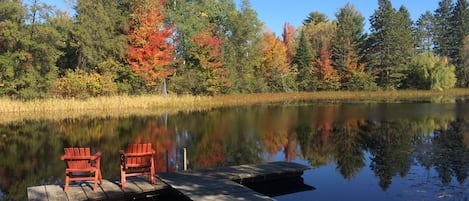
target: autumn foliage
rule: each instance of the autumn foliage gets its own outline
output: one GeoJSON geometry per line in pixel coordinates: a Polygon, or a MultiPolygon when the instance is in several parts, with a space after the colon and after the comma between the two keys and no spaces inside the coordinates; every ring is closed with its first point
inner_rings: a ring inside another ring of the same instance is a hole
{"type": "Polygon", "coordinates": [[[196,51],[193,52],[192,55],[198,62],[200,68],[198,73],[201,83],[204,87],[205,91],[210,94],[218,94],[222,92],[224,88],[230,86],[230,80],[225,76],[229,73],[227,69],[223,68],[223,64],[221,60],[223,55],[220,47],[223,42],[224,41],[211,34],[210,29],[200,33],[192,38],[193,41],[196,46],[196,51]]]}
{"type": "Polygon", "coordinates": [[[264,78],[264,82],[268,85],[270,91],[280,91],[284,90],[285,86],[285,78],[291,73],[290,66],[290,61],[288,58],[288,50],[285,44],[278,38],[277,38],[273,32],[265,32],[263,35],[263,45],[262,52],[263,54],[261,67],[259,73],[264,78]]]}
{"type": "Polygon", "coordinates": [[[289,64],[291,64],[293,57],[292,48],[293,50],[293,45],[295,34],[295,27],[294,27],[290,24],[287,22],[286,22],[283,27],[283,31],[282,36],[283,42],[285,45],[287,49],[286,55],[287,55],[288,60],[289,64]]]}
{"type": "Polygon", "coordinates": [[[174,72],[173,70],[167,67],[173,62],[175,48],[172,42],[171,38],[174,32],[172,24],[166,24],[164,20],[166,17],[162,12],[164,2],[160,0],[141,0],[137,3],[134,2],[131,16],[132,20],[129,22],[130,28],[128,36],[129,47],[127,53],[127,60],[131,67],[151,85],[159,78],[165,78],[174,72]]]}
{"type": "Polygon", "coordinates": [[[320,52],[320,56],[316,61],[316,66],[315,71],[317,74],[319,87],[317,88],[325,90],[329,90],[333,89],[334,90],[339,89],[340,85],[340,77],[337,72],[337,71],[332,64],[331,56],[329,49],[325,48],[323,48],[320,52]]]}

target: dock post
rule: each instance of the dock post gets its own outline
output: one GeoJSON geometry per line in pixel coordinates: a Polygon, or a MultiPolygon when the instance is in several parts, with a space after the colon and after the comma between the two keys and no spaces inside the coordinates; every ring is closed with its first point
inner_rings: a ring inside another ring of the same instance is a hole
{"type": "Polygon", "coordinates": [[[169,155],[168,150],[165,150],[165,154],[166,164],[166,172],[169,172],[169,155]]]}
{"type": "Polygon", "coordinates": [[[183,170],[186,171],[187,169],[187,150],[185,147],[183,150],[183,170]]]}

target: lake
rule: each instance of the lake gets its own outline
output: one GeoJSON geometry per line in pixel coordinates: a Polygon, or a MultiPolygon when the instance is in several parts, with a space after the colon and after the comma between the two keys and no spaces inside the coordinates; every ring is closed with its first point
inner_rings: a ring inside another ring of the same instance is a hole
{"type": "Polygon", "coordinates": [[[25,200],[27,187],[43,184],[63,184],[65,164],[60,159],[64,147],[92,147],[92,152],[103,151],[102,168],[103,178],[119,178],[119,150],[134,142],[151,142],[156,152],[156,169],[160,172],[166,170],[165,153],[169,156],[169,170],[176,171],[181,169],[183,148],[187,148],[189,169],[195,169],[257,163],[269,161],[291,161],[312,166],[303,176],[303,182],[314,189],[273,197],[279,201],[314,200],[469,200],[469,101],[459,99],[448,103],[437,103],[428,101],[389,103],[363,102],[308,102],[302,101],[223,108],[194,112],[184,112],[168,115],[128,115],[121,117],[95,117],[87,116],[57,120],[40,119],[19,121],[0,124],[0,200],[25,200]]]}

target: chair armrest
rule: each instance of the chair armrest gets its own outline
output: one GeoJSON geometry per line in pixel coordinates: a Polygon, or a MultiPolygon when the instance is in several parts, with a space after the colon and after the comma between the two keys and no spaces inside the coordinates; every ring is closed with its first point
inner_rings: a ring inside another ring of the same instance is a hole
{"type": "Polygon", "coordinates": [[[62,160],[94,160],[93,158],[96,156],[68,156],[64,155],[59,158],[62,160]]]}
{"type": "Polygon", "coordinates": [[[104,152],[97,152],[95,155],[91,156],[91,160],[98,160],[102,157],[103,153],[104,152]]]}
{"type": "Polygon", "coordinates": [[[128,157],[134,157],[147,156],[151,156],[155,154],[155,151],[150,152],[136,153],[125,153],[124,155],[128,157]]]}

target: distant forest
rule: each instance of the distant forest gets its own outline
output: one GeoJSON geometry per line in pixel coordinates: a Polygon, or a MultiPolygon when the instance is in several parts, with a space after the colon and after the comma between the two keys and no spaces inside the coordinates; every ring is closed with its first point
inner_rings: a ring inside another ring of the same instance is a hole
{"type": "Polygon", "coordinates": [[[372,16],[368,20],[350,3],[340,8],[332,20],[318,10],[306,13],[302,26],[294,27],[286,22],[280,36],[276,35],[258,19],[248,0],[242,0],[239,6],[232,0],[74,0],[74,15],[35,0],[0,0],[0,96],[23,100],[49,97],[80,98],[117,95],[168,94],[216,95],[231,94],[303,91],[370,90],[386,90],[407,89],[440,90],[457,87],[469,87],[469,8],[467,0],[441,0],[436,10],[424,13],[414,22],[405,6],[395,8],[389,0],[379,0],[372,16]],[[370,30],[364,30],[365,20],[370,21],[370,30]]]}

